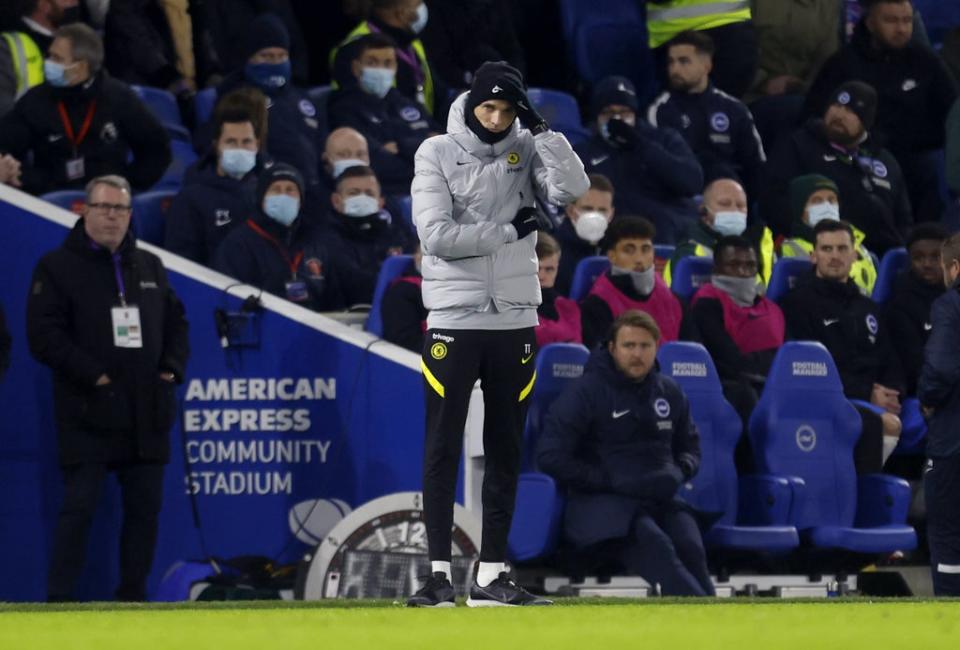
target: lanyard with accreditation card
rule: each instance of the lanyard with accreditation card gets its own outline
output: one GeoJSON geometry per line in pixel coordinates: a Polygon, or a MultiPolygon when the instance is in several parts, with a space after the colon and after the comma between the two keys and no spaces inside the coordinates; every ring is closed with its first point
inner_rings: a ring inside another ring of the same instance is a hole
{"type": "Polygon", "coordinates": [[[79,156],[79,147],[88,135],[96,110],[96,100],[92,100],[88,106],[86,115],[80,129],[79,133],[75,134],[65,105],[63,101],[58,102],[58,110],[64,129],[66,137],[73,147],[73,157],[66,161],[65,173],[68,181],[82,179],[85,175],[85,162],[83,156],[79,156]]]}
{"type": "Polygon", "coordinates": [[[120,306],[111,308],[111,317],[114,343],[117,348],[143,348],[143,341],[139,307],[127,304],[121,266],[120,254],[117,252],[112,254],[112,259],[117,283],[120,306]]]}

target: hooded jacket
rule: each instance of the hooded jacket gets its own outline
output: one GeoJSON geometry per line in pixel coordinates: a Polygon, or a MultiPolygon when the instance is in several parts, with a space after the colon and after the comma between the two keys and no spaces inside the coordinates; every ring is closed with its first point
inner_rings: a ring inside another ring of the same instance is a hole
{"type": "Polygon", "coordinates": [[[932,330],[925,349],[923,366],[918,383],[917,395],[922,405],[935,410],[928,422],[926,455],[931,458],[943,458],[960,454],[960,363],[956,342],[956,333],[960,327],[960,293],[956,282],[934,302],[931,311],[932,330]]]}
{"type": "Polygon", "coordinates": [[[431,311],[428,321],[430,328],[474,329],[513,329],[537,326],[536,308],[541,301],[534,235],[517,240],[517,233],[511,222],[521,208],[535,206],[535,195],[557,205],[573,202],[590,188],[582,164],[563,135],[549,130],[534,136],[515,121],[508,136],[493,145],[485,144],[467,127],[464,116],[466,92],[451,107],[447,134],[426,139],[415,156],[415,177],[412,184],[413,216],[424,254],[422,266],[424,304],[431,311]]]}

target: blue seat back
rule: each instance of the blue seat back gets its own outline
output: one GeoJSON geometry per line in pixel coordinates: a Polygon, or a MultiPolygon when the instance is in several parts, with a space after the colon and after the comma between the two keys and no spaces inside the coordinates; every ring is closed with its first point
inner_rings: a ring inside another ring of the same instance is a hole
{"type": "Polygon", "coordinates": [[[734,408],[725,400],[715,366],[707,350],[701,344],[688,342],[671,342],[662,346],[657,354],[662,373],[673,378],[680,386],[690,402],[691,416],[700,434],[701,460],[698,472],[681,495],[693,506],[705,512],[723,513],[718,523],[732,525],[736,523],[738,480],[734,459],[734,451],[742,430],[742,423],[734,408]]]}
{"type": "Polygon", "coordinates": [[[645,25],[645,13],[640,3],[633,0],[560,0],[560,10],[562,25],[563,37],[568,44],[573,40],[578,27],[599,22],[616,22],[633,25],[645,25]]]}
{"type": "Polygon", "coordinates": [[[830,354],[822,344],[815,342],[787,342],[779,351],[772,365],[762,396],[750,419],[749,433],[758,472],[801,477],[806,485],[802,506],[797,516],[797,527],[801,529],[819,525],[852,526],[856,512],[857,478],[853,460],[853,448],[860,435],[861,417],[844,396],[840,378],[830,354]]]}
{"type": "Polygon", "coordinates": [[[197,92],[194,98],[194,112],[196,125],[199,126],[206,124],[212,117],[217,99],[217,92],[215,88],[206,88],[197,92]]]}
{"type": "Polygon", "coordinates": [[[172,157],[171,163],[159,181],[150,189],[155,190],[173,189],[178,190],[182,185],[183,177],[187,170],[197,159],[197,155],[190,143],[175,139],[170,141],[172,157]]]}
{"type": "Polygon", "coordinates": [[[610,267],[609,259],[605,256],[591,256],[582,259],[576,266],[571,283],[571,287],[569,297],[575,301],[579,301],[587,295],[598,277],[607,271],[610,267]]]}
{"type": "Polygon", "coordinates": [[[937,46],[943,43],[944,38],[950,30],[960,25],[960,3],[942,0],[913,0],[914,7],[920,14],[932,45],[937,46]]]}
{"type": "Polygon", "coordinates": [[[675,246],[667,244],[656,244],[654,247],[656,259],[670,260],[673,256],[675,252],[675,246]]]}
{"type": "Polygon", "coordinates": [[[85,203],[86,196],[84,191],[80,190],[61,190],[42,194],[39,198],[47,202],[80,215],[85,203]]]}
{"type": "Polygon", "coordinates": [[[537,442],[543,427],[543,420],[547,411],[555,399],[571,384],[580,378],[589,356],[589,352],[585,346],[579,344],[555,343],[544,346],[537,354],[536,365],[537,377],[528,411],[524,432],[521,471],[534,471],[536,467],[535,459],[537,442]]]}
{"type": "Polygon", "coordinates": [[[563,131],[565,127],[582,127],[582,122],[576,99],[571,95],[561,91],[543,88],[536,88],[530,87],[527,92],[528,98],[553,129],[563,131]]]}
{"type": "Polygon", "coordinates": [[[163,245],[165,229],[165,215],[177,193],[173,190],[158,190],[138,194],[133,197],[132,227],[137,238],[155,245],[163,245]]]}
{"type": "Polygon", "coordinates": [[[386,291],[395,279],[399,277],[410,268],[413,263],[413,255],[394,255],[386,258],[381,266],[365,330],[377,336],[383,336],[382,301],[386,291]]]}
{"type": "Polygon", "coordinates": [[[887,251],[881,260],[874,289],[871,298],[878,303],[885,303],[891,296],[897,275],[909,265],[909,258],[905,248],[895,248],[887,251]]]}
{"type": "Polygon", "coordinates": [[[131,88],[139,97],[156,118],[163,124],[167,125],[184,126],[176,98],[170,93],[161,89],[144,86],[132,85],[131,88]]]}
{"type": "Polygon", "coordinates": [[[598,24],[589,24],[578,27],[574,40],[574,64],[580,76],[586,83],[593,85],[610,75],[622,75],[631,80],[635,86],[639,105],[644,106],[652,99],[656,91],[655,65],[653,57],[647,45],[648,35],[645,25],[626,24],[612,21],[598,24]]]}
{"type": "Polygon", "coordinates": [[[672,281],[671,288],[675,294],[688,301],[703,284],[709,283],[713,268],[713,259],[708,257],[687,256],[680,259],[671,270],[672,281]]]}
{"type": "Polygon", "coordinates": [[[767,289],[766,296],[774,302],[778,302],[795,286],[796,278],[809,271],[813,265],[809,260],[798,258],[782,258],[775,263],[767,289]]]}
{"type": "Polygon", "coordinates": [[[396,199],[401,211],[400,215],[405,224],[411,229],[415,231],[415,227],[413,223],[412,214],[412,196],[406,195],[408,196],[403,196],[396,199]]]}

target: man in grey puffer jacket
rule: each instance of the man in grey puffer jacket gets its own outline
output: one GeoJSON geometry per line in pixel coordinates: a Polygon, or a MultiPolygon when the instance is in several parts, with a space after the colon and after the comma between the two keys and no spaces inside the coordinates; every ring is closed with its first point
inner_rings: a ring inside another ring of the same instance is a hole
{"type": "Polygon", "coordinates": [[[409,606],[452,606],[454,593],[450,580],[451,536],[456,481],[468,404],[475,381],[480,378],[485,395],[484,434],[483,534],[478,572],[467,603],[471,606],[531,605],[551,602],[531,595],[506,577],[505,562],[520,464],[522,431],[534,380],[535,334],[540,296],[535,232],[538,226],[536,197],[560,205],[573,202],[590,188],[582,163],[563,135],[553,132],[528,102],[520,72],[503,62],[487,62],[477,70],[470,91],[457,99],[449,112],[448,134],[427,139],[417,151],[412,189],[414,222],[421,242],[424,305],[430,310],[422,360],[427,407],[423,494],[432,575],[408,602],[409,606]]]}

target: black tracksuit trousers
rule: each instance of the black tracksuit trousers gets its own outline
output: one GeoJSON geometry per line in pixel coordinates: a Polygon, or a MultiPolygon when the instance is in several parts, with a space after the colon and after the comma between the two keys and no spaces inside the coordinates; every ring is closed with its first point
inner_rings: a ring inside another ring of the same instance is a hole
{"type": "Polygon", "coordinates": [[[463,447],[464,430],[471,393],[478,378],[481,382],[484,400],[483,437],[485,468],[482,490],[482,538],[480,560],[486,562],[506,562],[507,541],[512,519],[521,459],[522,437],[526,414],[535,379],[536,340],[533,327],[513,330],[427,330],[422,359],[426,401],[426,432],[423,485],[424,511],[431,561],[449,561],[451,557],[451,534],[457,474],[463,447]]]}

